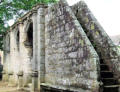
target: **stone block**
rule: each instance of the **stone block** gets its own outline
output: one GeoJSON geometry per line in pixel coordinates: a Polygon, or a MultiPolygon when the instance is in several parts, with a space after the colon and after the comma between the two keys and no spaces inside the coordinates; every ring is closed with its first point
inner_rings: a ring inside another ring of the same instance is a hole
{"type": "Polygon", "coordinates": [[[18,75],[18,89],[23,89],[23,76],[19,75],[21,76],[18,75]]]}
{"type": "Polygon", "coordinates": [[[28,87],[28,84],[31,83],[32,83],[32,79],[31,74],[24,74],[23,77],[23,87],[28,87]]]}

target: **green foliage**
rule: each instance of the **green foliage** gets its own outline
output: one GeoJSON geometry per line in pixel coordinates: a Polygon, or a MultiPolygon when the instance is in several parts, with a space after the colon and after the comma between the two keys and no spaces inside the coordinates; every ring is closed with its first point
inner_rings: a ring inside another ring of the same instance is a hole
{"type": "Polygon", "coordinates": [[[118,50],[120,50],[120,46],[117,46],[118,50]]]}
{"type": "Polygon", "coordinates": [[[58,0],[1,0],[0,5],[0,50],[2,47],[1,48],[3,41],[3,36],[6,31],[9,27],[9,25],[7,23],[9,20],[14,18],[15,19],[22,16],[23,15],[25,11],[29,11],[32,7],[38,3],[45,3],[46,4],[50,3],[54,3],[58,0]]]}

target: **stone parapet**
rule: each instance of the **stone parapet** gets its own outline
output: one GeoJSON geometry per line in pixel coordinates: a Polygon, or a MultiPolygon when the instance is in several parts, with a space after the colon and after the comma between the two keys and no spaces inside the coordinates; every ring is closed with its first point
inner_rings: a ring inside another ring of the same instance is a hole
{"type": "Polygon", "coordinates": [[[95,92],[99,92],[99,82],[98,80],[100,75],[99,72],[100,71],[99,66],[99,58],[95,50],[89,40],[87,36],[79,22],[69,6],[68,5],[65,0],[61,0],[56,4],[52,5],[48,7],[45,17],[45,71],[45,83],[52,85],[59,85],[59,87],[64,86],[62,87],[68,88],[72,88],[78,89],[80,88],[84,90],[85,91],[95,92]]]}
{"type": "Polygon", "coordinates": [[[95,49],[98,54],[100,58],[100,60],[104,60],[102,61],[107,64],[108,65],[109,65],[110,70],[113,71],[114,75],[114,77],[119,78],[120,76],[120,61],[119,63],[120,59],[120,52],[113,42],[112,41],[105,31],[99,23],[88,7],[84,1],[81,1],[71,7],[73,11],[77,18],[77,19],[82,26],[82,27],[87,35],[87,36],[95,49]]]}

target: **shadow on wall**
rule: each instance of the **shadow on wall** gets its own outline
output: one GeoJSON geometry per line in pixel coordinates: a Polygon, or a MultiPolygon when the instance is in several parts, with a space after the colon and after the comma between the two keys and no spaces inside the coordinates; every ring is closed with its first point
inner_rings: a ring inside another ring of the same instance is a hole
{"type": "Polygon", "coordinates": [[[2,76],[3,66],[1,63],[2,62],[1,57],[0,55],[0,80],[2,80],[2,76]]]}
{"type": "Polygon", "coordinates": [[[33,57],[33,23],[30,23],[29,28],[27,32],[27,38],[25,42],[24,41],[24,45],[27,47],[25,48],[29,48],[29,56],[32,57],[33,57]]]}
{"type": "Polygon", "coordinates": [[[3,65],[0,64],[0,80],[2,80],[2,77],[3,65]]]}

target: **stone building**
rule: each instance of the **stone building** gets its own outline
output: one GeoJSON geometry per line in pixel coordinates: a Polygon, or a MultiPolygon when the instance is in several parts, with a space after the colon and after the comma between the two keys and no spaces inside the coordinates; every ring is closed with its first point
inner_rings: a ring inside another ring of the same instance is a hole
{"type": "Polygon", "coordinates": [[[30,90],[32,92],[36,91],[45,92],[109,92],[119,92],[120,64],[120,54],[118,50],[104,30],[97,21],[85,3],[82,1],[70,7],[65,0],[61,0],[54,4],[48,6],[43,4],[36,5],[34,8],[22,17],[14,24],[6,34],[4,38],[4,62],[3,81],[7,81],[8,85],[12,85],[16,86],[20,89],[30,90]]]}

